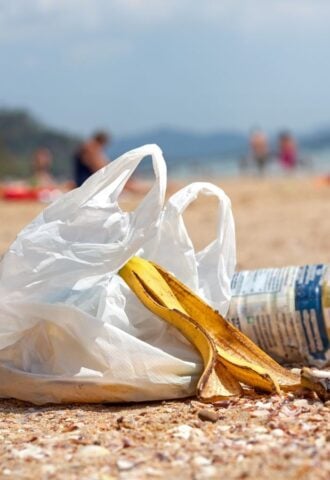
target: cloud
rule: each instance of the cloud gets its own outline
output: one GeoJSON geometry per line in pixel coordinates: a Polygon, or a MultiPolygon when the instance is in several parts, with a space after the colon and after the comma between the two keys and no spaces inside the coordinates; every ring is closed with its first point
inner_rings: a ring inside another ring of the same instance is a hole
{"type": "Polygon", "coordinates": [[[205,18],[211,23],[242,30],[243,31],[255,31],[255,33],[268,31],[273,32],[277,30],[280,34],[281,29],[286,29],[289,27],[291,31],[297,28],[305,28],[309,29],[322,28],[328,28],[328,21],[330,13],[330,2],[327,0],[246,0],[243,2],[240,0],[204,0],[203,14],[205,18]]]}
{"type": "Polygon", "coordinates": [[[95,31],[119,24],[125,26],[125,22],[129,21],[131,25],[136,24],[142,27],[158,23],[165,23],[177,9],[175,0],[170,0],[51,0],[35,0],[31,1],[21,0],[0,0],[0,39],[9,41],[24,38],[24,36],[35,36],[46,31],[50,34],[55,33],[57,28],[66,31],[95,31]]]}
{"type": "Polygon", "coordinates": [[[202,0],[132,0],[0,0],[0,45],[36,39],[45,40],[53,38],[55,42],[58,35],[67,36],[75,42],[73,36],[85,34],[103,34],[110,38],[121,35],[127,38],[159,29],[170,30],[177,28],[178,33],[186,28],[197,28],[202,22],[211,28],[264,34],[268,32],[291,31],[297,28],[310,30],[328,28],[328,20],[330,13],[330,0],[202,0]]]}
{"type": "Polygon", "coordinates": [[[55,35],[58,30],[87,30],[94,29],[99,27],[99,13],[97,9],[93,8],[90,0],[35,0],[31,2],[27,2],[24,0],[12,0],[10,3],[5,0],[0,0],[0,39],[7,42],[45,35],[55,35]]]}

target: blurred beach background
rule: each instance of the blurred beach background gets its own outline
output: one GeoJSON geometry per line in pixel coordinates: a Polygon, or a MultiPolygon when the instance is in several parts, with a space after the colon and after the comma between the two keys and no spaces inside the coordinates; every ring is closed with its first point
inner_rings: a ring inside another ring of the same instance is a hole
{"type": "MultiPolygon", "coordinates": [[[[158,143],[168,164],[169,184],[167,197],[190,181],[211,181],[223,188],[232,201],[237,237],[237,270],[330,262],[330,64],[329,60],[330,0],[0,0],[0,258],[18,234],[56,196],[74,187],[73,156],[81,144],[99,129],[110,133],[111,141],[105,152],[110,161],[129,150],[147,143],[158,143]],[[280,145],[285,135],[287,149],[280,145]]],[[[214,409],[218,420],[205,417],[205,406],[193,400],[127,405],[35,406],[9,399],[0,401],[2,478],[33,479],[112,479],[163,478],[198,479],[225,478],[229,479],[322,480],[329,479],[327,416],[330,406],[309,398],[271,396],[219,402],[214,409]]],[[[184,218],[197,251],[214,239],[219,211],[215,199],[201,196],[186,210],[184,218]]],[[[138,205],[152,180],[151,159],[144,160],[132,184],[120,197],[121,208],[131,210],[138,205]]]]}
{"type": "MultiPolygon", "coordinates": [[[[330,261],[330,250],[327,243],[330,231],[330,65],[327,61],[330,39],[328,27],[330,4],[322,0],[221,1],[127,0],[36,0],[32,2],[0,0],[0,213],[3,225],[0,232],[0,255],[4,252],[21,228],[45,207],[44,203],[29,199],[17,201],[4,198],[7,186],[31,186],[33,156],[39,148],[47,149],[52,159],[50,174],[58,186],[70,185],[73,178],[72,158],[79,145],[97,129],[101,128],[111,133],[111,142],[105,153],[111,161],[126,151],[147,143],[157,143],[163,151],[168,167],[170,193],[190,181],[211,180],[221,186],[232,199],[237,228],[238,268],[247,268],[330,261]],[[287,130],[294,140],[298,162],[291,168],[284,168],[279,155],[279,134],[287,130]],[[251,155],[251,136],[256,130],[266,137],[269,152],[262,173],[251,155]],[[250,160],[244,169],[241,163],[246,157],[250,160]]],[[[186,216],[197,248],[212,238],[217,211],[211,200],[200,199],[191,206],[186,216]]],[[[151,182],[152,172],[150,160],[146,159],[138,169],[137,181],[151,182]]],[[[130,191],[124,194],[123,201],[132,209],[141,198],[141,192],[130,191]]]]}

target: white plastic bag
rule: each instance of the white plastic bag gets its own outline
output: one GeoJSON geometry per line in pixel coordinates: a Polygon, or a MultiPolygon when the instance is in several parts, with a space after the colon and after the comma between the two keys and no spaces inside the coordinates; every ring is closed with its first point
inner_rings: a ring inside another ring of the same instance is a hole
{"type": "Polygon", "coordinates": [[[236,250],[234,221],[231,208],[231,202],[225,193],[218,186],[205,182],[195,182],[185,187],[172,196],[168,201],[164,210],[157,234],[157,240],[152,239],[144,248],[144,255],[148,258],[157,262],[173,273],[176,277],[197,293],[224,316],[228,311],[231,295],[231,279],[234,273],[236,262],[236,250]],[[199,195],[214,196],[218,201],[218,213],[216,233],[216,238],[207,246],[198,252],[196,252],[184,223],[183,214],[190,204],[197,199],[199,195]]]}
{"type": "Polygon", "coordinates": [[[219,189],[208,185],[206,193],[218,194],[227,213],[223,217],[217,240],[206,249],[195,256],[188,236],[180,217],[186,204],[181,199],[189,197],[189,202],[202,187],[196,186],[174,195],[163,212],[163,206],[166,182],[166,171],[160,150],[155,146],[146,146],[126,154],[92,177],[80,188],[63,197],[44,211],[38,218],[22,231],[3,259],[0,272],[0,396],[13,397],[38,403],[79,401],[98,402],[133,401],[181,397],[193,394],[202,368],[200,357],[190,344],[174,329],[144,308],[116,272],[132,255],[139,254],[163,264],[205,296],[210,293],[210,301],[215,302],[218,289],[215,283],[220,282],[220,301],[222,305],[230,291],[222,281],[229,274],[233,255],[227,266],[221,255],[225,243],[222,237],[232,220],[229,203],[219,189]],[[118,205],[118,198],[124,184],[145,155],[152,155],[156,179],[154,186],[136,210],[131,213],[123,212],[118,205]],[[211,278],[208,271],[210,252],[220,258],[212,267],[214,285],[209,288],[211,278]],[[166,244],[165,235],[175,247],[178,268],[171,268],[171,246],[166,244]],[[168,235],[169,223],[173,233],[172,240],[168,235]],[[179,236],[182,244],[176,243],[179,236]]]}

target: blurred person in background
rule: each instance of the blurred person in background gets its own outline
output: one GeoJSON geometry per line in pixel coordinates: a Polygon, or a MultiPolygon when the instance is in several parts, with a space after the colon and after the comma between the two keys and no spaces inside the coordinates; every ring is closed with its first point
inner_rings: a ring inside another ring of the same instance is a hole
{"type": "Polygon", "coordinates": [[[287,170],[292,170],[296,168],[298,164],[298,151],[295,139],[293,137],[290,132],[284,131],[279,135],[278,146],[278,156],[281,166],[287,170]]]}
{"type": "Polygon", "coordinates": [[[250,151],[248,156],[244,158],[241,164],[241,168],[246,168],[250,162],[257,168],[259,174],[262,175],[268,162],[270,158],[270,153],[268,140],[266,134],[260,130],[254,130],[251,134],[249,140],[249,145],[250,151]]]}
{"type": "Polygon", "coordinates": [[[32,168],[33,172],[30,184],[34,187],[41,188],[52,188],[56,183],[51,173],[51,169],[53,160],[51,152],[46,148],[40,148],[35,151],[32,162],[32,168]]]}
{"type": "Polygon", "coordinates": [[[74,164],[74,180],[77,187],[81,186],[91,175],[108,164],[109,160],[104,152],[105,146],[110,143],[110,138],[109,134],[103,131],[98,131],[93,135],[91,139],[82,144],[75,153],[73,158],[74,164]]]}

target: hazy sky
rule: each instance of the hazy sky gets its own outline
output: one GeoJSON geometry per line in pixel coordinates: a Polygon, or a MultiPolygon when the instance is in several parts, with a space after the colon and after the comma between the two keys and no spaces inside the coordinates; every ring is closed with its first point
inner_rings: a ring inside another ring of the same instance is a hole
{"type": "Polygon", "coordinates": [[[244,130],[257,125],[272,130],[285,126],[304,131],[311,128],[330,125],[330,0],[0,0],[0,105],[28,107],[42,119],[56,126],[85,134],[99,126],[109,128],[118,135],[166,125],[197,130],[237,129],[244,130]]]}

